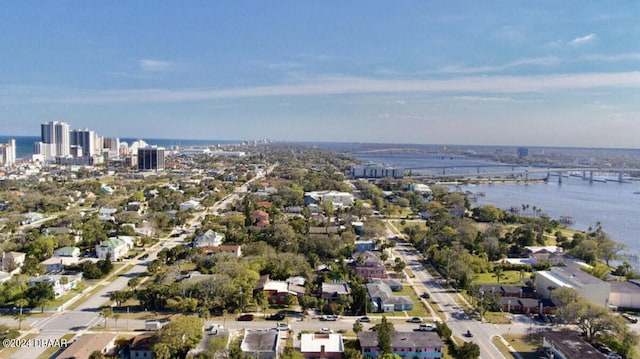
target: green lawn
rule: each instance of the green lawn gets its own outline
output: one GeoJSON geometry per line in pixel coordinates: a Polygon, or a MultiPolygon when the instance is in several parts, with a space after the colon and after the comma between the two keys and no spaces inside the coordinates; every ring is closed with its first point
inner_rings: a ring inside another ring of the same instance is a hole
{"type": "MultiPolygon", "coordinates": [[[[504,271],[500,283],[498,283],[496,275],[493,273],[482,273],[476,274],[476,283],[487,284],[503,284],[507,285],[512,284],[516,284],[521,282],[520,278],[521,274],[519,271],[511,270],[507,271],[504,271]]],[[[523,272],[523,279],[529,278],[531,274],[530,272],[523,272]]]]}
{"type": "Polygon", "coordinates": [[[540,338],[534,336],[528,335],[519,335],[503,334],[502,336],[506,339],[513,348],[521,355],[523,359],[539,359],[539,353],[536,353],[537,348],[541,347],[541,342],[540,338]]]}

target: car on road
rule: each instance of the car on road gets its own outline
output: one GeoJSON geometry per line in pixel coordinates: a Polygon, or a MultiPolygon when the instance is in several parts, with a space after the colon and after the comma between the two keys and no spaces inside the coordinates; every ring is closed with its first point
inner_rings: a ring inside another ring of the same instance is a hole
{"type": "Polygon", "coordinates": [[[429,294],[425,292],[426,293],[423,293],[419,296],[424,299],[429,299],[430,297],[430,295],[429,294]]]}
{"type": "Polygon", "coordinates": [[[365,316],[358,318],[357,321],[363,323],[367,323],[371,322],[371,318],[367,316],[365,316]]]}
{"type": "Polygon", "coordinates": [[[325,321],[337,321],[338,317],[337,315],[323,315],[320,319],[320,320],[325,321]]]}
{"type": "Polygon", "coordinates": [[[469,331],[471,330],[467,330],[467,331],[464,335],[464,336],[469,338],[473,337],[473,334],[469,331]]]}
{"type": "Polygon", "coordinates": [[[140,259],[138,260],[144,260],[148,258],[149,256],[149,254],[144,254],[138,258],[140,259]]]}
{"type": "Polygon", "coordinates": [[[333,334],[333,330],[329,328],[322,328],[316,333],[321,334],[333,334]]]}
{"type": "Polygon", "coordinates": [[[278,329],[280,331],[286,331],[291,330],[291,327],[286,323],[285,323],[282,322],[277,324],[276,329],[278,329]]]}
{"type": "Polygon", "coordinates": [[[237,321],[253,321],[254,319],[254,315],[252,314],[244,314],[237,317],[237,321]]]}
{"type": "Polygon", "coordinates": [[[281,313],[275,313],[266,318],[268,320],[273,320],[280,321],[285,319],[285,315],[281,313]]]}
{"type": "Polygon", "coordinates": [[[407,319],[407,322],[412,323],[422,323],[423,321],[423,319],[419,317],[413,317],[409,319],[407,319]]]}

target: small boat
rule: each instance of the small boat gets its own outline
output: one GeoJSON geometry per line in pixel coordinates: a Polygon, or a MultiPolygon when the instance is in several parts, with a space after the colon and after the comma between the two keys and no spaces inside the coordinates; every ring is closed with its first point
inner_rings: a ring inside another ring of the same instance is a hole
{"type": "Polygon", "coordinates": [[[638,191],[634,191],[633,194],[640,194],[640,190],[638,191]]]}

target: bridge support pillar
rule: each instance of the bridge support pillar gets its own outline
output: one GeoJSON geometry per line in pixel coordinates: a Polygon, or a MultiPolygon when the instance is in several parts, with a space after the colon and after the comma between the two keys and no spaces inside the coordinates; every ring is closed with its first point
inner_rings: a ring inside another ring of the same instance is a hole
{"type": "Polygon", "coordinates": [[[562,172],[558,172],[558,184],[562,184],[562,172]]]}
{"type": "Polygon", "coordinates": [[[623,181],[623,173],[621,170],[618,175],[618,180],[621,184],[623,181]]]}
{"type": "Polygon", "coordinates": [[[478,165],[477,170],[477,174],[480,174],[480,168],[478,165]]]}
{"type": "Polygon", "coordinates": [[[525,170],[525,183],[529,181],[529,174],[528,170],[525,170]]]}
{"type": "Polygon", "coordinates": [[[595,172],[591,171],[589,173],[589,183],[593,183],[593,179],[594,173],[595,172]]]}

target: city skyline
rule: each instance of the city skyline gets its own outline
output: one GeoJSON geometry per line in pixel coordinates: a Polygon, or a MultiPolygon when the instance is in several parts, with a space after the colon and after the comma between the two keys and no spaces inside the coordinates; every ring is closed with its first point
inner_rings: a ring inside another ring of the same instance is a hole
{"type": "Polygon", "coordinates": [[[466,1],[440,3],[416,1],[398,3],[375,1],[349,3],[292,1],[259,3],[245,1],[217,4],[203,2],[68,3],[38,2],[0,4],[0,20],[3,25],[0,47],[6,55],[0,58],[0,135],[33,136],[42,122],[60,121],[88,128],[109,137],[208,139],[269,139],[294,141],[362,142],[638,148],[636,134],[640,132],[640,72],[636,71],[640,57],[633,46],[640,37],[640,26],[634,18],[640,8],[639,3],[555,2],[516,3],[505,1],[476,2],[466,1]]]}

